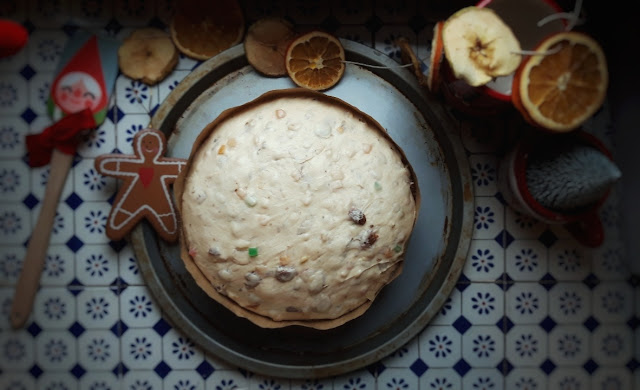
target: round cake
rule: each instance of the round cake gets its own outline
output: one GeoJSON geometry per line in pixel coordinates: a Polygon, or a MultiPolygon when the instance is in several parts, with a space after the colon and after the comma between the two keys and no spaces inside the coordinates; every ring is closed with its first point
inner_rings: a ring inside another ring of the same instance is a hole
{"type": "Polygon", "coordinates": [[[186,167],[174,186],[180,218],[182,258],[199,285],[213,298],[238,315],[247,318],[262,327],[272,328],[297,324],[322,329],[338,326],[364,313],[384,286],[390,283],[401,271],[404,252],[417,218],[419,195],[415,176],[402,151],[375,120],[339,99],[320,93],[302,89],[289,89],[269,92],[249,103],[225,111],[201,132],[194,145],[186,167]]]}

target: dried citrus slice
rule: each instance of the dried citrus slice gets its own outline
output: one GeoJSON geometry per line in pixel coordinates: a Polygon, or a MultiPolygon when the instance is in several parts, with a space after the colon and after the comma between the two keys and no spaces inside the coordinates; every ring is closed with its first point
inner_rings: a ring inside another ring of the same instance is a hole
{"type": "Polygon", "coordinates": [[[345,68],[344,62],[345,58],[344,48],[338,39],[331,34],[319,31],[311,31],[300,36],[291,42],[287,50],[285,57],[285,63],[287,72],[290,78],[299,86],[314,90],[324,90],[333,86],[342,78],[345,68]]]}
{"type": "Polygon", "coordinates": [[[245,24],[244,14],[237,0],[183,0],[177,3],[175,11],[170,23],[171,36],[175,44],[182,53],[192,58],[200,60],[206,60],[241,42],[244,34],[245,24]]]}
{"type": "Polygon", "coordinates": [[[244,48],[248,62],[257,70],[267,76],[283,76],[287,74],[285,66],[285,57],[286,51],[290,43],[295,37],[295,31],[293,25],[284,19],[276,17],[265,17],[255,22],[249,27],[244,40],[244,48]]]}
{"type": "Polygon", "coordinates": [[[423,72],[423,68],[424,64],[418,58],[414,52],[409,41],[406,37],[399,37],[396,41],[396,46],[400,47],[401,56],[401,60],[403,64],[411,64],[414,74],[417,79],[419,85],[426,86],[426,77],[423,72]]]}
{"type": "Polygon", "coordinates": [[[514,76],[512,97],[514,105],[529,122],[552,131],[566,132],[577,128],[600,108],[605,98],[608,85],[608,72],[605,55],[600,45],[591,37],[583,33],[573,31],[556,33],[544,39],[535,50],[545,55],[533,55],[524,60],[514,76]]]}
{"type": "Polygon", "coordinates": [[[430,59],[429,71],[427,77],[427,85],[430,91],[437,92],[439,88],[440,78],[440,68],[444,55],[442,35],[442,29],[445,22],[439,21],[434,26],[430,59]]]}

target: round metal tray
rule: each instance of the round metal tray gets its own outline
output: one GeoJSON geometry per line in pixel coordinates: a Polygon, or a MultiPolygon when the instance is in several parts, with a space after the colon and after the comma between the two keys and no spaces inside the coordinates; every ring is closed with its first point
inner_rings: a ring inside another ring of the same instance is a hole
{"type": "MultiPolygon", "coordinates": [[[[421,90],[411,73],[383,54],[359,43],[343,40],[347,60],[390,68],[378,69],[348,64],[343,79],[326,93],[339,98],[367,113],[380,123],[403,150],[417,175],[422,198],[421,209],[407,251],[402,274],[383,290],[365,314],[341,326],[327,331],[296,326],[274,329],[263,329],[244,319],[236,316],[206,295],[195,283],[180,259],[178,244],[170,245],[159,239],[148,223],[141,223],[132,233],[132,244],[143,276],[155,299],[172,322],[207,352],[240,367],[259,374],[296,378],[321,377],[345,373],[374,363],[402,346],[419,333],[437,313],[455,285],[464,263],[471,240],[474,198],[468,163],[452,119],[442,105],[421,90]]],[[[188,158],[194,140],[202,129],[225,109],[243,104],[270,90],[295,87],[288,77],[270,78],[261,76],[247,63],[242,45],[238,45],[201,64],[172,91],[153,116],[151,126],[164,132],[168,138],[168,156],[188,158]]]]}

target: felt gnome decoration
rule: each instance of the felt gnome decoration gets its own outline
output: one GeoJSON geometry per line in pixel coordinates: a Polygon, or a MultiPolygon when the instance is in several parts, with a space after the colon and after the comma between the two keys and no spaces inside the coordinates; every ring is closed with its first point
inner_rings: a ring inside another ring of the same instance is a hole
{"type": "Polygon", "coordinates": [[[116,40],[97,37],[84,31],[79,31],[70,38],[61,56],[58,73],[53,80],[47,105],[48,112],[55,123],[47,128],[41,133],[27,136],[26,142],[29,153],[29,165],[35,168],[49,163],[53,149],[57,149],[69,155],[73,155],[80,140],[80,133],[100,125],[106,117],[109,96],[114,85],[118,70],[116,53],[120,43],[116,40]]]}
{"type": "Polygon", "coordinates": [[[117,73],[117,58],[112,54],[117,51],[118,43],[110,40],[99,39],[94,35],[70,42],[71,46],[78,46],[77,51],[72,49],[66,52],[68,58],[61,58],[61,63],[65,64],[60,70],[53,82],[47,106],[49,113],[54,120],[58,120],[63,116],[75,113],[87,108],[93,113],[96,123],[100,124],[104,119],[107,110],[109,90],[114,84],[117,73]]]}
{"type": "Polygon", "coordinates": [[[23,262],[23,268],[15,288],[14,300],[10,312],[10,323],[15,329],[23,326],[30,314],[44,264],[50,237],[60,196],[83,132],[91,130],[102,123],[106,116],[109,94],[115,82],[118,70],[117,61],[117,50],[120,44],[116,40],[99,37],[79,29],[69,40],[60,58],[59,70],[53,81],[48,104],[48,111],[54,123],[44,129],[41,133],[28,135],[25,140],[28,152],[28,162],[31,167],[37,167],[49,164],[50,170],[39,214],[28,242],[27,249],[23,262]]]}

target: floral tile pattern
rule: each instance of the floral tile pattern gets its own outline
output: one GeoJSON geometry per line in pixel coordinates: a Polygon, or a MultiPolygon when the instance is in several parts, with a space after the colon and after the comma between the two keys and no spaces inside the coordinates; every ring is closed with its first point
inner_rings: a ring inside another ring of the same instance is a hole
{"type": "MultiPolygon", "coordinates": [[[[512,139],[505,120],[498,118],[474,121],[454,116],[467,157],[475,194],[473,240],[459,281],[435,318],[418,336],[370,367],[328,378],[291,379],[258,375],[211,356],[170,321],[143,280],[132,247],[126,242],[111,243],[104,234],[106,218],[119,183],[95,172],[94,159],[103,153],[132,153],[131,138],[149,124],[150,116],[162,101],[200,62],[181,55],[176,69],[158,85],[148,86],[119,74],[105,123],[83,138],[59,204],[34,309],[24,329],[14,330],[9,327],[8,315],[27,242],[41,206],[49,167],[30,169],[26,163],[25,135],[37,133],[51,123],[44,104],[64,46],[75,29],[88,28],[110,36],[123,37],[136,27],[149,25],[167,27],[174,4],[169,0],[59,0],[7,0],[0,7],[0,17],[24,23],[31,35],[26,49],[0,62],[0,389],[156,390],[297,389],[303,390],[422,389],[629,389],[640,386],[640,281],[630,273],[618,230],[617,190],[613,191],[600,213],[607,237],[601,248],[589,249],[578,245],[563,227],[546,225],[509,207],[497,186],[500,162],[512,139]]],[[[248,23],[265,16],[280,16],[306,28],[318,27],[374,48],[400,62],[396,38],[406,36],[420,58],[428,59],[434,23],[462,6],[464,2],[378,1],[242,1],[248,23]]],[[[607,104],[585,127],[614,149],[607,104]]]]}

